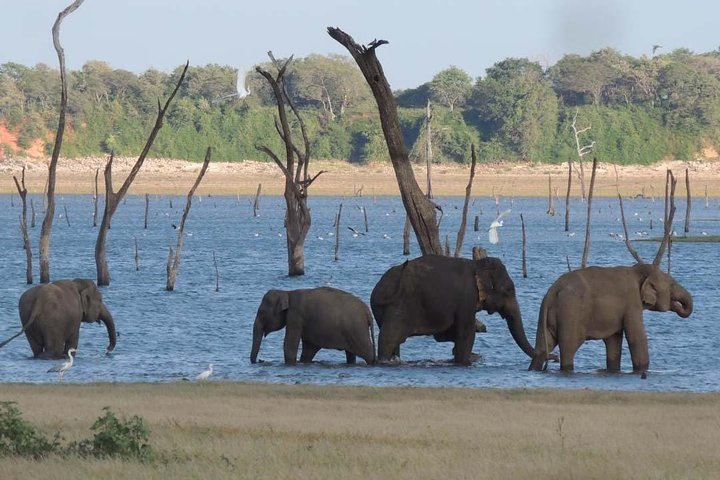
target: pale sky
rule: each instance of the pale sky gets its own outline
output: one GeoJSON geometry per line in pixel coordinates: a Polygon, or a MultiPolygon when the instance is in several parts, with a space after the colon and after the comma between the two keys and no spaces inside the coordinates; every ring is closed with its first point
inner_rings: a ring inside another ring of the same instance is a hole
{"type": "MultiPolygon", "coordinates": [[[[584,55],[607,46],[635,56],[650,54],[654,44],[662,45],[664,53],[683,46],[699,54],[719,47],[720,1],[714,0],[398,0],[134,0],[85,0],[81,7],[65,19],[60,30],[68,68],[79,69],[87,60],[104,60],[113,67],[138,73],[152,67],[168,72],[188,59],[192,65],[223,64],[246,70],[267,59],[268,49],[278,57],[348,52],[327,35],[326,26],[337,26],[365,45],[376,38],[391,42],[377,50],[392,89],[413,88],[429,80],[438,72],[454,64],[475,78],[484,74],[486,68],[507,57],[525,57],[547,66],[556,62],[565,52],[584,55]]],[[[0,0],[0,63],[13,61],[30,66],[43,62],[56,69],[58,62],[52,45],[51,28],[56,16],[72,0],[0,0]]]]}

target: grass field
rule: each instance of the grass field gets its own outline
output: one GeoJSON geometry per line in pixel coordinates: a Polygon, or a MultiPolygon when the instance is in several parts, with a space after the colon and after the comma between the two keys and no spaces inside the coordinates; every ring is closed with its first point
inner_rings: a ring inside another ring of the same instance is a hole
{"type": "Polygon", "coordinates": [[[720,394],[634,393],[589,391],[495,390],[333,387],[208,382],[203,384],[177,383],[169,384],[1,385],[0,401],[16,400],[25,418],[39,426],[48,436],[60,431],[67,441],[89,437],[89,428],[105,406],[125,415],[141,415],[151,429],[150,443],[160,454],[160,460],[148,465],[133,461],[54,458],[38,461],[13,458],[0,459],[0,479],[127,478],[188,479],[350,479],[361,478],[416,479],[541,478],[564,479],[717,478],[720,471],[720,394]]]}

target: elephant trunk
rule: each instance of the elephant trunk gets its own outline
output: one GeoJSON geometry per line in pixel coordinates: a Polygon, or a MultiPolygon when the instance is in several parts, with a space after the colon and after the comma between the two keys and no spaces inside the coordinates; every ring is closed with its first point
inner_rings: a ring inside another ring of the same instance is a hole
{"type": "Polygon", "coordinates": [[[106,326],[108,334],[109,340],[109,344],[106,350],[106,353],[109,353],[113,351],[116,345],[116,331],[114,321],[112,316],[104,304],[101,306],[99,318],[103,321],[106,326]]]}
{"type": "Polygon", "coordinates": [[[253,332],[253,339],[250,360],[252,364],[256,363],[262,339],[264,332],[260,321],[257,318],[254,323],[253,332]]]}
{"type": "Polygon", "coordinates": [[[524,353],[533,359],[534,355],[534,350],[527,339],[525,333],[519,306],[515,299],[510,306],[504,312],[500,312],[503,317],[506,321],[510,332],[514,340],[524,353]]]}
{"type": "Polygon", "coordinates": [[[676,313],[682,318],[686,318],[690,316],[693,310],[693,299],[690,293],[685,289],[676,283],[671,290],[671,310],[676,313]]]}

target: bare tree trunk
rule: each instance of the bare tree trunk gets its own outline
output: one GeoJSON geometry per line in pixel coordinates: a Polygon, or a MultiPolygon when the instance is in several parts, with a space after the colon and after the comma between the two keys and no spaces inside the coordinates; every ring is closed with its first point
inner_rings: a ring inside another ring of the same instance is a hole
{"type": "Polygon", "coordinates": [[[526,231],[525,227],[523,214],[521,212],[520,217],[521,221],[522,241],[522,266],[523,278],[527,278],[527,270],[526,247],[526,231]]]}
{"type": "Polygon", "coordinates": [[[262,185],[263,184],[259,183],[257,189],[255,197],[252,205],[253,207],[253,216],[256,217],[258,216],[257,213],[259,209],[259,199],[261,192],[262,185]]]}
{"type": "Polygon", "coordinates": [[[367,207],[363,207],[362,209],[363,209],[364,220],[365,232],[368,233],[369,231],[369,225],[367,211],[367,207]]]}
{"type": "Polygon", "coordinates": [[[187,196],[186,205],[184,209],[178,231],[178,237],[176,247],[173,254],[169,258],[167,267],[168,277],[167,275],[166,291],[173,291],[177,274],[179,270],[180,262],[180,257],[183,245],[185,224],[192,204],[192,198],[195,192],[206,172],[210,162],[212,149],[208,146],[204,161],[197,178],[194,183],[187,196]]]}
{"type": "Polygon", "coordinates": [[[112,177],[112,164],[115,153],[111,154],[104,171],[105,189],[105,207],[95,247],[95,254],[97,277],[97,285],[102,286],[110,285],[110,276],[106,254],[106,240],[112,217],[141,168],[148,153],[157,135],[163,124],[164,117],[173,99],[177,93],[187,73],[189,63],[186,64],[174,88],[163,107],[158,100],[158,111],[155,123],[143,149],[127,178],[117,192],[113,192],[112,177]]]}
{"type": "Polygon", "coordinates": [[[216,257],[214,249],[213,252],[213,260],[215,272],[215,292],[219,292],[219,272],[218,263],[216,257]]]}
{"type": "Polygon", "coordinates": [[[406,215],[403,231],[403,255],[407,256],[410,255],[410,222],[409,217],[410,216],[406,215]]]}
{"type": "Polygon", "coordinates": [[[339,206],[338,212],[336,216],[335,225],[336,229],[335,234],[335,250],[334,261],[338,261],[339,257],[339,253],[340,231],[340,225],[342,209],[342,202],[339,206]]]}
{"type": "Polygon", "coordinates": [[[147,229],[148,224],[149,206],[149,195],[147,192],[145,195],[145,199],[144,220],[144,229],[147,229]]]}
{"type": "Polygon", "coordinates": [[[20,228],[23,240],[23,245],[26,255],[26,282],[28,285],[33,283],[32,262],[32,249],[29,237],[27,223],[27,191],[25,183],[25,168],[23,165],[21,179],[20,183],[15,175],[13,178],[22,202],[22,212],[20,218],[20,228]]]}
{"type": "Polygon", "coordinates": [[[59,61],[61,85],[61,96],[58,125],[54,145],[48,170],[47,195],[47,207],[41,229],[39,246],[40,266],[40,283],[46,283],[50,282],[50,239],[55,210],[55,196],[56,170],[64,136],[67,101],[67,84],[64,51],[60,43],[59,33],[61,24],[64,18],[73,12],[82,4],[84,0],[76,0],[60,12],[52,28],[52,34],[53,42],[59,61]]]}
{"type": "Polygon", "coordinates": [[[686,195],[686,211],[684,227],[684,232],[685,234],[689,233],[690,229],[691,204],[691,194],[689,174],[689,170],[687,167],[685,173],[686,195]]]}
{"type": "Polygon", "coordinates": [[[430,99],[427,100],[426,115],[426,163],[427,185],[427,196],[430,200],[433,198],[432,189],[432,144],[431,121],[432,117],[430,99]]]}
{"type": "Polygon", "coordinates": [[[554,216],[556,212],[555,205],[552,193],[552,178],[550,174],[548,174],[548,209],[546,213],[551,216],[554,216]]]}
{"type": "Polygon", "coordinates": [[[64,212],[65,214],[66,222],[69,228],[71,225],[69,219],[68,211],[67,210],[67,206],[65,205],[63,205],[64,212]]]}
{"type": "Polygon", "coordinates": [[[475,176],[476,160],[476,156],[474,144],[471,144],[471,167],[469,180],[466,189],[464,202],[460,226],[458,232],[455,249],[454,256],[459,257],[464,239],[467,221],[467,216],[472,188],[472,184],[475,176]]]}
{"type": "Polygon", "coordinates": [[[136,236],[134,239],[135,248],[134,255],[134,259],[136,267],[136,271],[140,271],[140,261],[139,250],[137,238],[136,236]]]}
{"type": "Polygon", "coordinates": [[[708,195],[708,187],[706,183],[705,185],[705,196],[704,194],[705,202],[705,207],[706,209],[709,208],[708,195]]]}
{"type": "Polygon", "coordinates": [[[415,232],[422,254],[443,254],[436,218],[435,204],[423,194],[416,181],[404,142],[397,113],[397,107],[394,97],[375,52],[376,48],[389,42],[382,40],[376,40],[370,43],[368,47],[359,45],[347,34],[340,29],[329,27],[328,34],[345,47],[355,59],[372,91],[378,107],[383,131],[405,209],[415,232]]]}
{"type": "Polygon", "coordinates": [[[479,231],[479,216],[477,215],[475,215],[474,222],[474,231],[477,232],[479,231]]]}
{"type": "Polygon", "coordinates": [[[587,200],[586,234],[581,264],[581,268],[587,268],[587,258],[588,258],[591,241],[591,215],[592,201],[597,164],[597,158],[594,158],[593,160],[591,177],[587,200]]]}
{"type": "Polygon", "coordinates": [[[94,185],[93,208],[93,227],[97,227],[98,205],[98,184],[99,166],[96,170],[94,180],[94,185]]]}
{"type": "Polygon", "coordinates": [[[567,188],[565,200],[565,232],[569,232],[570,207],[570,197],[572,181],[572,161],[570,158],[568,161],[568,175],[567,188]]]}
{"type": "Polygon", "coordinates": [[[675,190],[677,181],[671,170],[668,169],[666,176],[666,194],[665,203],[667,207],[667,215],[664,222],[664,233],[663,238],[655,258],[652,264],[659,265],[665,250],[671,242],[672,232],[672,225],[676,209],[674,201],[675,190]]]}
{"type": "Polygon", "coordinates": [[[444,249],[444,255],[446,256],[450,256],[450,249],[449,238],[447,234],[445,238],[444,249]]]}
{"type": "Polygon", "coordinates": [[[34,200],[31,198],[30,202],[31,210],[31,228],[35,228],[35,223],[36,216],[34,204],[34,200]]]}
{"type": "Polygon", "coordinates": [[[577,108],[571,125],[574,134],[577,152],[579,159],[579,170],[578,175],[581,185],[581,189],[582,199],[585,201],[586,197],[583,157],[587,154],[593,151],[595,142],[593,141],[585,146],[581,146],[580,141],[580,135],[585,132],[590,130],[593,127],[590,125],[582,129],[578,130],[576,123],[578,112],[577,108]]]}

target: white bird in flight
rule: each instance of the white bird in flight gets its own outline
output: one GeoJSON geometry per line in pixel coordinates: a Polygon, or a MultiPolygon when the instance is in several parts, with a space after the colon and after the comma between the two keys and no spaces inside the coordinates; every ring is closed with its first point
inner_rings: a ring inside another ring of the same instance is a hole
{"type": "Polygon", "coordinates": [[[488,239],[491,244],[496,244],[499,242],[499,238],[498,233],[496,229],[503,226],[503,218],[511,212],[511,209],[507,209],[498,215],[492,222],[488,230],[488,239]]]}
{"type": "Polygon", "coordinates": [[[63,382],[64,373],[70,369],[73,366],[74,358],[73,354],[77,353],[77,349],[72,348],[67,351],[68,360],[62,363],[56,365],[51,368],[47,371],[48,373],[53,372],[58,372],[59,377],[59,381],[63,382]]]}
{"type": "Polygon", "coordinates": [[[208,380],[208,378],[212,375],[213,371],[213,363],[209,364],[209,365],[207,370],[205,370],[196,376],[196,380],[199,381],[203,381],[208,380]]]}

